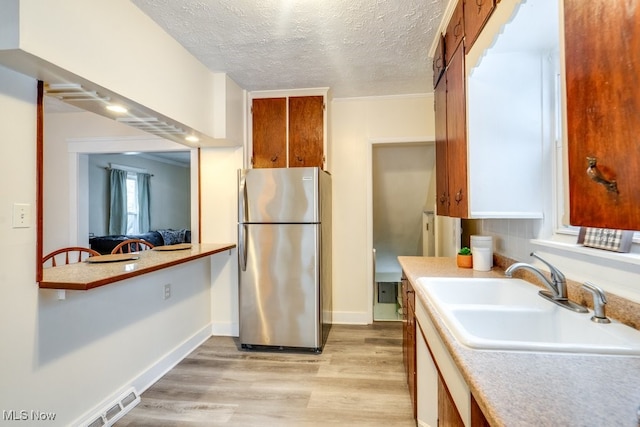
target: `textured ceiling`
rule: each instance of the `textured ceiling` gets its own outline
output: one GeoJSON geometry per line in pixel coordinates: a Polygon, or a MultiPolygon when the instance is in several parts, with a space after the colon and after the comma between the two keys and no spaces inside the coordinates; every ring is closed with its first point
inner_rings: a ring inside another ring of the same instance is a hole
{"type": "Polygon", "coordinates": [[[330,87],[334,97],[351,97],[431,92],[432,61],[428,54],[448,0],[130,0],[136,5],[212,71],[225,72],[238,84],[249,91],[320,87],[330,87]]]}

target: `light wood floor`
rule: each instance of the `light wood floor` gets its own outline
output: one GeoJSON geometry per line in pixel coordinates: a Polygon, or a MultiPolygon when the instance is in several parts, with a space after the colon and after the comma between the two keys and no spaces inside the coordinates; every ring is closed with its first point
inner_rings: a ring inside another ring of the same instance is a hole
{"type": "Polygon", "coordinates": [[[333,325],[322,355],[239,350],[238,340],[230,337],[212,337],[141,395],[141,403],[115,425],[119,427],[132,426],[252,426],[305,427],[335,425],[346,426],[372,426],[415,427],[402,359],[402,327],[400,322],[380,322],[370,326],[333,325]]]}

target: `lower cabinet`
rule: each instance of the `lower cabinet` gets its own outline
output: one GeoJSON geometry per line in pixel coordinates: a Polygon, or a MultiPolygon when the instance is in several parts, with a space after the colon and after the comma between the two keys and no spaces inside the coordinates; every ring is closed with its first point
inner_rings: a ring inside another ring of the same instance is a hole
{"type": "Polygon", "coordinates": [[[416,334],[415,309],[415,293],[404,273],[401,280],[402,284],[403,318],[403,355],[409,390],[413,408],[413,415],[415,419],[417,414],[416,387],[416,334]]]}
{"type": "Polygon", "coordinates": [[[415,299],[415,293],[410,283],[403,275],[404,331],[403,351],[405,356],[405,367],[416,420],[419,426],[444,427],[456,427],[461,426],[484,427],[490,426],[472,395],[469,388],[419,299],[415,299]]]}
{"type": "Polygon", "coordinates": [[[438,376],[437,381],[438,390],[437,401],[438,421],[436,425],[451,427],[462,427],[465,425],[445,384],[441,376],[438,376]]]}
{"type": "Polygon", "coordinates": [[[417,402],[417,417],[418,425],[422,426],[426,425],[434,427],[438,426],[439,400],[439,382],[440,384],[439,374],[435,363],[431,355],[425,339],[422,333],[418,329],[416,340],[416,374],[419,373],[416,377],[416,392],[419,402],[417,402]]]}

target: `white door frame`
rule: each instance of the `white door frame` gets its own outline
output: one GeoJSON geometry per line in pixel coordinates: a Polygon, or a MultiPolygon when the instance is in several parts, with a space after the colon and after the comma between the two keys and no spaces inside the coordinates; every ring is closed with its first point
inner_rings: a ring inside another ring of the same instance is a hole
{"type": "Polygon", "coordinates": [[[375,144],[407,144],[416,143],[435,144],[435,134],[430,136],[410,137],[374,138],[369,139],[367,151],[368,160],[367,163],[367,220],[367,253],[371,255],[366,258],[367,282],[367,293],[368,307],[367,315],[369,324],[373,323],[374,286],[375,274],[374,270],[373,247],[373,149],[375,144]]]}

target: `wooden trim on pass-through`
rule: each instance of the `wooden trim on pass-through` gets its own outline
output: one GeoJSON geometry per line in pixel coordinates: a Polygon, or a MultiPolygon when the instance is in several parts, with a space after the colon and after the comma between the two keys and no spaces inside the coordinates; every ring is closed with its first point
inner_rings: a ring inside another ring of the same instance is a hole
{"type": "Polygon", "coordinates": [[[44,136],[44,110],[43,106],[44,88],[44,81],[37,81],[37,106],[36,129],[36,258],[36,282],[41,282],[43,273],[43,267],[42,263],[43,255],[43,223],[44,209],[43,205],[44,201],[43,193],[44,167],[44,144],[43,140],[44,136]]]}

